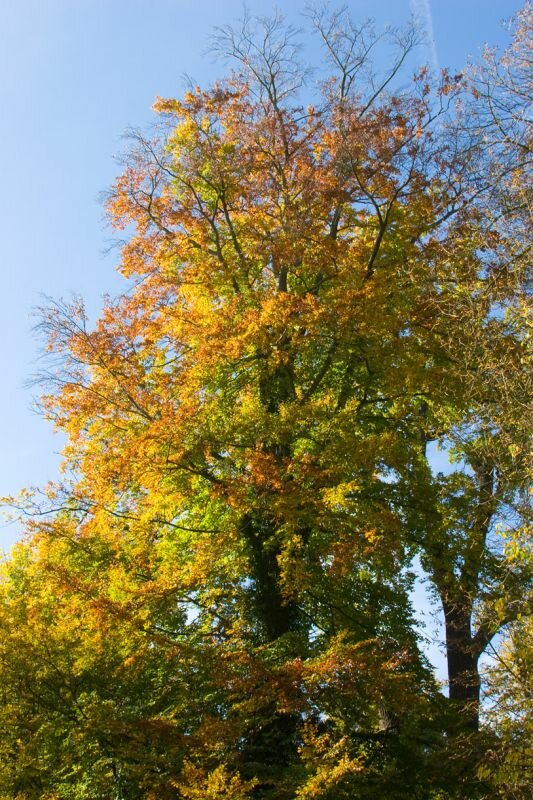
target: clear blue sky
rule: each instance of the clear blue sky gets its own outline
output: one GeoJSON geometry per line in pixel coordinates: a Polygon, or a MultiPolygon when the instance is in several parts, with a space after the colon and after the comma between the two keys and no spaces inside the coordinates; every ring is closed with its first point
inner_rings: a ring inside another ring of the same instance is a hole
{"type": "MultiPolygon", "coordinates": [[[[151,105],[156,95],[175,96],[182,92],[184,72],[200,84],[207,84],[223,69],[205,54],[211,26],[235,21],[243,10],[241,0],[16,0],[0,0],[0,183],[0,269],[2,273],[0,300],[0,353],[3,387],[0,397],[0,439],[3,453],[0,462],[0,495],[18,492],[23,486],[42,484],[56,475],[61,442],[31,409],[33,390],[23,388],[37,368],[38,343],[32,333],[31,309],[40,302],[40,294],[68,298],[72,292],[84,295],[92,312],[97,312],[102,294],[120,292],[121,282],[115,271],[117,251],[103,257],[107,236],[97,195],[111,183],[119,169],[112,158],[125,147],[120,136],[128,126],[145,126],[151,122],[151,105]]],[[[507,39],[500,23],[521,7],[519,0],[351,0],[347,4],[356,18],[374,17],[378,25],[403,23],[413,10],[423,17],[435,43],[420,53],[422,60],[459,69],[469,55],[478,56],[483,43],[503,44],[507,39]]],[[[297,25],[307,4],[306,0],[278,0],[277,6],[297,25]]],[[[16,526],[0,527],[0,548],[8,548],[17,534],[16,526]]],[[[252,13],[271,13],[274,3],[251,0],[246,4],[252,13]]]]}

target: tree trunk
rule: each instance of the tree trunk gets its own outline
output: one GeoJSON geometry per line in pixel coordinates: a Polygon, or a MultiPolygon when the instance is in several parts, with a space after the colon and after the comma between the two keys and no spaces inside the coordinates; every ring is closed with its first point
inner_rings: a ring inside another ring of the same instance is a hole
{"type": "MultiPolygon", "coordinates": [[[[250,589],[257,629],[258,642],[271,643],[288,633],[297,629],[301,623],[297,605],[293,602],[284,598],[281,590],[277,548],[271,540],[276,531],[274,522],[265,518],[259,519],[247,513],[241,522],[241,530],[250,554],[250,575],[252,583],[250,589]]],[[[271,791],[279,775],[297,756],[297,730],[300,717],[294,713],[280,713],[277,709],[277,700],[274,696],[257,709],[256,716],[246,734],[242,750],[241,772],[246,777],[254,777],[260,779],[252,795],[259,798],[271,791]]]]}
{"type": "Polygon", "coordinates": [[[250,514],[246,514],[242,522],[241,529],[249,550],[250,558],[252,585],[251,590],[256,619],[261,629],[259,633],[260,637],[267,642],[272,642],[295,628],[297,624],[298,610],[294,602],[285,600],[281,593],[278,557],[279,553],[270,540],[275,532],[275,524],[268,520],[257,520],[250,514]]]}
{"type": "Polygon", "coordinates": [[[479,725],[480,679],[478,664],[479,654],[471,636],[470,621],[470,614],[457,604],[451,605],[444,603],[444,609],[446,636],[446,649],[449,685],[449,696],[450,700],[460,713],[464,727],[473,731],[478,731],[479,725]]]}

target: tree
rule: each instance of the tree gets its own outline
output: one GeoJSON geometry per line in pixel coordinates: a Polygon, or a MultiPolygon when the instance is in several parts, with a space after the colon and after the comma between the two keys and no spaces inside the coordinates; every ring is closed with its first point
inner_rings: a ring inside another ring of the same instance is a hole
{"type": "Polygon", "coordinates": [[[530,431],[531,371],[531,326],[527,255],[530,224],[529,176],[531,167],[530,96],[527,49],[531,34],[532,8],[528,2],[512,23],[514,39],[503,55],[487,48],[483,65],[471,69],[467,83],[476,102],[467,106],[462,127],[471,148],[484,150],[484,158],[473,167],[481,178],[482,206],[471,210],[484,216],[482,224],[475,223],[482,237],[476,250],[480,270],[468,290],[464,312],[472,330],[460,338],[463,377],[468,406],[443,437],[464,472],[429,480],[437,500],[424,523],[422,557],[442,603],[445,618],[450,697],[472,708],[471,727],[478,727],[480,678],[477,661],[501,628],[516,618],[528,604],[523,595],[532,573],[506,558],[496,530],[518,530],[531,519],[527,488],[531,475],[530,431]],[[494,269],[500,271],[500,288],[496,289],[492,277],[494,269]]]}
{"type": "MultiPolygon", "coordinates": [[[[489,723],[499,734],[501,746],[491,752],[491,757],[483,767],[486,774],[491,774],[501,796],[520,800],[529,796],[533,785],[533,769],[531,743],[532,738],[531,705],[533,692],[532,677],[532,619],[530,614],[518,619],[512,624],[503,643],[497,648],[491,648],[492,659],[485,672],[485,679],[487,700],[485,714],[489,723]]],[[[531,558],[530,543],[522,541],[520,535],[507,538],[506,547],[510,561],[523,561],[531,558]]]]}
{"type": "Polygon", "coordinates": [[[524,252],[516,212],[504,206],[496,187],[525,167],[504,148],[488,149],[462,77],[443,73],[436,85],[422,68],[406,90],[396,80],[418,40],[414,27],[388,34],[396,55],[384,76],[370,69],[370,54],[382,40],[368,24],[357,27],[343,14],[311,17],[335,69],[313,108],[298,100],[306,72],[298,67],[295,33],[278,18],[218,31],[217,49],[232,58],[237,71],[210,90],[191,89],[182,100],[157,100],[162,123],[151,138],[136,132],[123,171],[106,201],[113,225],[129,233],[119,266],[131,289],[116,301],[108,301],[94,329],[89,326],[82,302],[45,308],[42,324],[53,359],[42,409],[68,437],[64,463],[72,476],[34,507],[33,537],[8,569],[2,602],[7,636],[2,657],[2,684],[19,705],[5,736],[10,766],[3,777],[6,797],[184,797],[340,798],[473,797],[486,790],[474,764],[452,759],[444,777],[441,762],[455,742],[476,734],[479,710],[479,656],[501,627],[519,614],[527,572],[492,543],[496,521],[525,517],[526,416],[513,398],[528,387],[524,252]],[[445,709],[417,637],[409,597],[413,557],[419,554],[445,610],[451,708],[445,709]],[[448,476],[432,474],[428,443],[446,445],[458,461],[448,476]],[[53,627],[51,670],[41,667],[43,630],[53,627]]]}

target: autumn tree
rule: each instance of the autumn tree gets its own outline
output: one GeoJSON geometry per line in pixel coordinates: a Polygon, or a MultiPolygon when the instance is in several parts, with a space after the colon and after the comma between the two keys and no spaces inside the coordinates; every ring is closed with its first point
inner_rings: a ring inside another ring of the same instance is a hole
{"type": "MultiPolygon", "coordinates": [[[[533,729],[531,710],[533,695],[533,663],[532,618],[530,613],[522,615],[509,626],[504,640],[498,647],[492,646],[489,652],[490,659],[485,670],[485,690],[486,696],[484,713],[488,724],[499,733],[500,746],[492,750],[481,770],[490,775],[502,796],[520,800],[529,796],[533,787],[533,755],[531,746],[533,729]]],[[[506,543],[507,556],[511,562],[531,560],[531,547],[515,536],[508,536],[506,543]]]]}
{"type": "Polygon", "coordinates": [[[525,561],[509,559],[497,536],[497,526],[522,531],[526,521],[527,417],[524,401],[529,391],[524,203],[507,204],[501,186],[522,184],[528,164],[517,137],[486,139],[486,98],[461,75],[432,78],[425,67],[416,72],[408,87],[398,79],[420,39],[414,26],[376,36],[370,24],[316,12],[310,19],[334,70],[310,105],[303,105],[306,71],[298,61],[297,34],[278,17],[218,31],[214,47],[234,65],[229,77],[208,90],[193,88],[181,99],[157,99],[159,123],[151,136],[135,131],[123,171],[106,199],[110,220],[127,235],[119,265],[130,290],[105,306],[95,327],[90,326],[82,302],[45,308],[41,324],[51,355],[43,411],[69,437],[64,456],[68,479],[28,502],[31,536],[7,568],[3,589],[2,683],[8,695],[3,782],[5,797],[247,798],[485,797],[490,776],[479,767],[479,657],[500,629],[524,612],[525,561]],[[410,602],[413,558],[419,556],[444,609],[450,701],[441,696],[421,648],[410,602]],[[443,445],[456,462],[447,475],[434,473],[429,444],[443,445]],[[384,74],[372,67],[371,54],[383,44],[392,48],[384,74]],[[18,678],[22,653],[32,680],[18,678]],[[473,741],[465,761],[453,747],[473,741]],[[51,627],[50,655],[42,644],[51,627]]]}

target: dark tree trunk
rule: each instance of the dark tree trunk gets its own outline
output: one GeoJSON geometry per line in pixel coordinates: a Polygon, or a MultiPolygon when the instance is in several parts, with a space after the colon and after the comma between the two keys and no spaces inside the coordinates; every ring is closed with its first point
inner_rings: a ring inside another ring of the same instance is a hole
{"type": "Polygon", "coordinates": [[[267,642],[272,642],[297,627],[298,611],[296,604],[283,598],[281,590],[278,557],[279,553],[272,540],[275,533],[275,525],[271,521],[254,519],[251,514],[246,514],[242,522],[242,533],[249,549],[252,581],[251,591],[255,613],[260,629],[259,636],[267,642]]]}
{"type": "Polygon", "coordinates": [[[455,606],[444,604],[444,610],[446,634],[446,646],[449,686],[449,696],[450,700],[460,713],[465,728],[476,732],[479,727],[480,680],[478,664],[479,654],[471,636],[470,621],[470,614],[455,606]]]}
{"type": "MultiPolygon", "coordinates": [[[[282,596],[278,558],[279,551],[273,540],[276,528],[274,521],[245,514],[241,524],[241,532],[247,544],[250,558],[250,592],[257,628],[258,643],[274,643],[286,634],[300,629],[301,621],[297,605],[282,596]]],[[[297,757],[297,735],[299,716],[294,713],[279,713],[274,695],[259,708],[244,738],[241,759],[241,772],[246,777],[256,777],[260,781],[252,794],[258,798],[268,795],[276,784],[276,779],[297,757]]]]}

